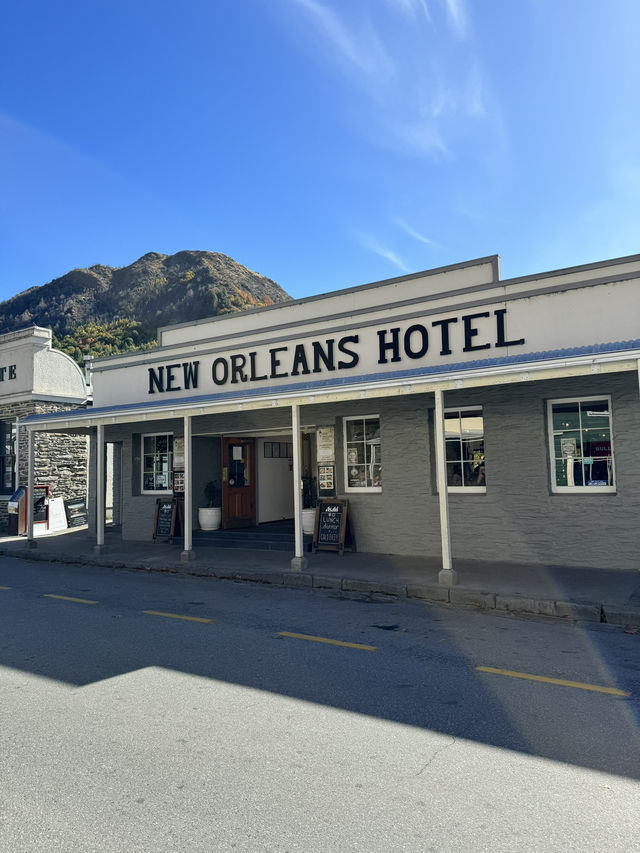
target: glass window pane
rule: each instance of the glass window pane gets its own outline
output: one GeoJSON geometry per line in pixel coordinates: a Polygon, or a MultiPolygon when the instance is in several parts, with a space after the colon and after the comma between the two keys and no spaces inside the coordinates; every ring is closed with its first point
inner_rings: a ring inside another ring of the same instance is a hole
{"type": "Polygon", "coordinates": [[[174,438],[170,435],[143,435],[142,440],[143,455],[142,462],[142,491],[166,491],[170,489],[173,458],[171,450],[174,438]]]}
{"type": "Polygon", "coordinates": [[[345,480],[348,488],[380,488],[382,475],[381,468],[380,418],[366,417],[345,420],[345,480]]]}
{"type": "Polygon", "coordinates": [[[469,409],[464,410],[445,412],[445,448],[447,463],[447,480],[449,486],[473,487],[486,485],[485,473],[484,432],[482,409],[469,409]]]}
{"type": "Polygon", "coordinates": [[[446,440],[446,459],[449,461],[459,461],[461,458],[461,445],[459,440],[446,440]]]}
{"type": "Polygon", "coordinates": [[[462,468],[460,463],[447,463],[447,482],[448,486],[463,486],[462,468]]]}
{"type": "Polygon", "coordinates": [[[556,462],[555,485],[561,487],[580,487],[589,488],[614,486],[611,429],[610,401],[603,399],[565,403],[552,403],[553,451],[556,462]]]}
{"type": "Polygon", "coordinates": [[[580,424],[579,403],[568,403],[566,404],[553,404],[553,426],[554,432],[564,430],[572,430],[579,429],[580,424]]]}

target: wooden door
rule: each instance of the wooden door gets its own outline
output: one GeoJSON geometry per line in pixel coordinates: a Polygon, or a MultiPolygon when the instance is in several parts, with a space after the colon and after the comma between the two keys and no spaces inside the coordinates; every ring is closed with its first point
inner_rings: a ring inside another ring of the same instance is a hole
{"type": "Polygon", "coordinates": [[[256,522],[255,497],[255,443],[253,438],[224,437],[222,441],[222,528],[255,526],[256,522]]]}

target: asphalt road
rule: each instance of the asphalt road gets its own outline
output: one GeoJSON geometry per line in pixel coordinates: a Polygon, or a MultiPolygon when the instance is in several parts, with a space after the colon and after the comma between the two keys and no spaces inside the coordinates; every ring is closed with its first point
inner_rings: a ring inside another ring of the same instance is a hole
{"type": "Polygon", "coordinates": [[[554,620],[531,620],[430,606],[415,601],[366,603],[322,593],[167,575],[31,562],[4,557],[0,561],[0,851],[10,853],[118,851],[497,851],[634,851],[640,837],[640,635],[605,625],[574,626],[554,620]]]}

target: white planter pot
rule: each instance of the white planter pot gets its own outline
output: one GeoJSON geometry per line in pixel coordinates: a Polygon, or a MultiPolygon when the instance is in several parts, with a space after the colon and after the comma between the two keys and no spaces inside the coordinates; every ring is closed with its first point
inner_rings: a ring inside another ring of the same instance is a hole
{"type": "Polygon", "coordinates": [[[216,530],[220,528],[221,520],[221,507],[202,507],[198,509],[198,519],[201,530],[216,530]]]}
{"type": "Polygon", "coordinates": [[[303,533],[308,534],[313,534],[315,525],[315,515],[316,511],[315,508],[309,508],[305,509],[302,509],[302,525],[303,533]]]}

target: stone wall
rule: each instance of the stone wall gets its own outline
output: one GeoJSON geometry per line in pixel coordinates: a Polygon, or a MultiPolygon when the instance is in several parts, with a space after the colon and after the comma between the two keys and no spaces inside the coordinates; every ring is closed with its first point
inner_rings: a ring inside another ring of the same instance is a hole
{"type": "MultiPolygon", "coordinates": [[[[50,497],[61,497],[65,499],[87,494],[88,440],[86,436],[81,436],[42,432],[34,434],[34,483],[40,485],[50,485],[50,497]]],[[[5,421],[10,421],[32,414],[40,414],[77,409],[75,405],[40,401],[25,402],[1,405],[0,418],[5,421]]],[[[25,427],[20,427],[18,437],[18,468],[17,485],[26,485],[28,473],[27,431],[25,427]]],[[[0,499],[0,531],[7,531],[7,499],[0,499]]]]}

